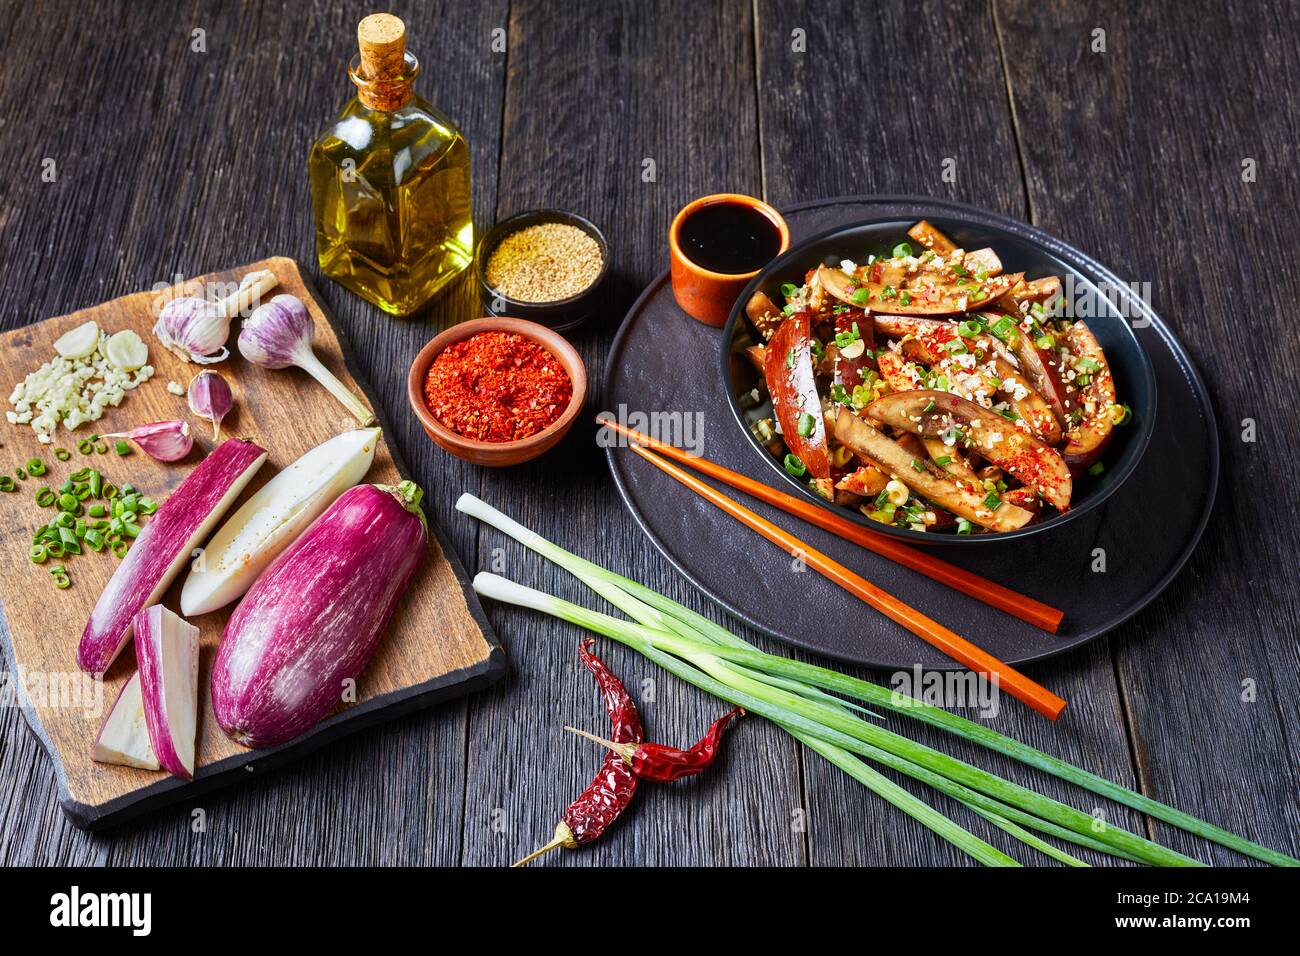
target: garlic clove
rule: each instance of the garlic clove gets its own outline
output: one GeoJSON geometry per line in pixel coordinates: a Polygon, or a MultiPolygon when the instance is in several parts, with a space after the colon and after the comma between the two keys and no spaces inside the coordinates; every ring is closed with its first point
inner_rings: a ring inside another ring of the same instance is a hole
{"type": "Polygon", "coordinates": [[[188,391],[188,403],[192,413],[213,422],[213,440],[219,439],[221,421],[229,412],[233,406],[233,395],[229,384],[219,373],[205,370],[196,375],[190,384],[188,391]]]}
{"type": "Polygon", "coordinates": [[[145,452],[156,459],[167,462],[176,461],[187,456],[193,445],[193,440],[188,423],[183,421],[160,421],[139,426],[122,433],[113,433],[100,436],[107,439],[127,439],[133,441],[145,452]]]}

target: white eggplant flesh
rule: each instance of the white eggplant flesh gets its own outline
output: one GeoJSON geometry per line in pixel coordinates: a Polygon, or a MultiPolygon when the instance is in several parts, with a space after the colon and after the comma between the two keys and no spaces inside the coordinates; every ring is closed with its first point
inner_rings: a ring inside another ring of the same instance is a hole
{"type": "Polygon", "coordinates": [[[154,605],[140,612],[134,620],[144,714],[151,746],[162,768],[185,779],[193,779],[196,759],[199,647],[199,629],[161,605],[154,605]]]}
{"type": "Polygon", "coordinates": [[[103,675],[132,636],[132,621],[138,612],[156,603],[190,558],[192,550],[209,535],[267,457],[267,452],[251,442],[232,438],[218,446],[185,478],[148,523],[117,568],[99,598],[86,625],[77,650],[78,666],[85,672],[103,675]]]}
{"type": "Polygon", "coordinates": [[[149,738],[142,696],[140,675],[138,670],[123,687],[109,712],[92,749],[92,759],[97,762],[155,771],[161,768],[149,738]]]}
{"type": "Polygon", "coordinates": [[[196,557],[182,588],[180,604],[183,616],[191,617],[217,610],[244,595],[264,569],[345,491],[359,483],[371,466],[382,432],[377,428],[351,430],[327,440],[285,467],[231,516],[196,557]]]}

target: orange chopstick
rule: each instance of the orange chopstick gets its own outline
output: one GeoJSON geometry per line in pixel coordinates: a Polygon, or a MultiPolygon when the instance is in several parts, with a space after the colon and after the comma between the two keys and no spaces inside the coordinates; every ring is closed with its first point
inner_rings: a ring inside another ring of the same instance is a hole
{"type": "Polygon", "coordinates": [[[957,634],[908,605],[705,483],[640,445],[632,444],[631,450],[691,489],[722,510],[816,570],[827,578],[971,670],[997,682],[997,686],[1048,718],[1055,721],[1066,705],[1066,701],[957,634]]]}
{"type": "Polygon", "coordinates": [[[677,461],[834,534],[993,607],[1051,633],[1057,633],[1064,615],[1062,611],[935,557],[887,536],[870,531],[824,508],[773,488],[701,457],[664,443],[611,419],[597,417],[598,422],[677,461]]]}

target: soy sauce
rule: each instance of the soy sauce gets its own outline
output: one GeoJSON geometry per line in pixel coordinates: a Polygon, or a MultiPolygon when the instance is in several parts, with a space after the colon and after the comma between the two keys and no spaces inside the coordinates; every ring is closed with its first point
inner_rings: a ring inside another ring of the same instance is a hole
{"type": "Polygon", "coordinates": [[[774,258],[780,250],[781,237],[777,228],[765,215],[748,205],[732,202],[721,202],[702,206],[682,221],[678,233],[678,242],[682,251],[692,262],[709,271],[725,274],[744,274],[758,270],[774,258]]]}

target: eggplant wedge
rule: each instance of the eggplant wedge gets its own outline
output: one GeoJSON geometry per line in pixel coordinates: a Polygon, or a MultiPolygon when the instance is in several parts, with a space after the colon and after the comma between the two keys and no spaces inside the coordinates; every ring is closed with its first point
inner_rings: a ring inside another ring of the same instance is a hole
{"type": "Polygon", "coordinates": [[[812,478],[830,478],[830,462],[825,424],[815,379],[811,350],[810,313],[801,310],[786,318],[767,344],[764,360],[764,373],[783,438],[790,450],[802,463],[812,478]]]}
{"type": "Polygon", "coordinates": [[[1066,432],[1066,443],[1062,450],[1063,459],[1075,470],[1088,467],[1101,456],[1113,436],[1115,421],[1112,411],[1116,402],[1116,392],[1111,371],[1103,351],[1084,321],[1075,321],[1067,334],[1068,345],[1076,362],[1083,361],[1089,365],[1091,380],[1078,397],[1077,405],[1083,416],[1079,424],[1066,432]]]}
{"type": "Polygon", "coordinates": [[[925,248],[945,257],[955,252],[958,248],[954,242],[941,231],[925,220],[920,220],[908,229],[908,236],[925,248]]]}
{"type": "Polygon", "coordinates": [[[746,314],[754,328],[765,341],[771,339],[781,324],[784,318],[784,314],[772,301],[768,296],[760,291],[756,291],[746,304],[746,314]]]}
{"type": "Polygon", "coordinates": [[[908,362],[898,353],[885,349],[878,358],[878,367],[881,377],[889,388],[897,392],[914,390],[921,387],[920,377],[914,365],[908,362]]]}
{"type": "Polygon", "coordinates": [[[906,485],[919,496],[952,513],[990,530],[1002,532],[1014,530],[1027,524],[1033,516],[1029,511],[1001,501],[990,509],[983,488],[948,476],[929,462],[917,458],[901,446],[856,416],[843,414],[836,419],[836,438],[861,457],[873,461],[880,470],[906,485]]]}
{"type": "Polygon", "coordinates": [[[864,497],[874,498],[883,491],[889,479],[886,475],[873,465],[863,465],[845,476],[834,486],[837,490],[849,492],[864,497]]]}
{"type": "MultiPolygon", "coordinates": [[[[911,257],[880,260],[859,269],[851,276],[840,270],[821,265],[818,274],[821,286],[833,297],[849,305],[867,309],[883,309],[902,315],[948,315],[976,309],[1004,295],[1024,278],[1022,274],[986,276],[983,263],[968,269],[960,262],[952,266],[939,257],[913,267],[911,257]]],[[[963,261],[969,261],[977,253],[969,253],[963,261]]]]}
{"type": "Polygon", "coordinates": [[[1033,302],[1044,303],[1052,301],[1062,294],[1062,284],[1060,278],[1055,276],[1050,276],[1026,281],[1011,290],[1011,296],[1016,303],[1025,302],[1033,302]]]}
{"type": "Polygon", "coordinates": [[[946,392],[919,390],[887,395],[869,405],[863,413],[885,424],[927,437],[938,437],[955,445],[960,443],[1038,492],[1046,501],[1062,512],[1069,508],[1072,490],[1071,471],[1059,452],[1016,427],[1007,420],[975,403],[946,392]]]}
{"type": "MultiPolygon", "coordinates": [[[[989,333],[963,343],[967,348],[972,345],[987,354],[997,378],[996,389],[1008,402],[1019,417],[1024,419],[1035,436],[1047,444],[1057,445],[1062,439],[1062,428],[1051,406],[1028,379],[1020,373],[1017,360],[1000,340],[989,333]]],[[[905,315],[884,315],[873,317],[877,333],[906,338],[905,347],[919,360],[933,368],[951,359],[949,345],[960,338],[957,328],[952,322],[905,315]]],[[[989,316],[994,322],[1000,316],[989,316]]]]}
{"type": "Polygon", "coordinates": [[[856,339],[842,348],[837,345],[828,345],[826,350],[835,352],[833,378],[834,383],[841,385],[850,393],[858,386],[864,383],[864,373],[874,366],[874,324],[866,313],[858,309],[848,309],[835,316],[835,330],[838,338],[842,336],[852,337],[856,331],[856,339]]]}

